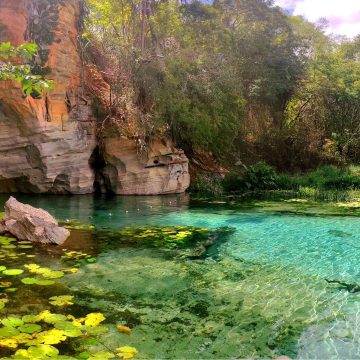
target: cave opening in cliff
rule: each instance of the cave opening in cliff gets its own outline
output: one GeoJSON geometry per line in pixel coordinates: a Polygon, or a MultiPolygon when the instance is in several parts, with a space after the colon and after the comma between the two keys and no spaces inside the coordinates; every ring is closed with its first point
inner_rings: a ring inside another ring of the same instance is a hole
{"type": "Polygon", "coordinates": [[[93,185],[95,194],[106,194],[110,195],[114,194],[107,178],[104,174],[104,170],[106,167],[106,163],[102,155],[101,151],[100,146],[97,145],[93,151],[89,161],[90,166],[94,172],[95,178],[93,185]]]}

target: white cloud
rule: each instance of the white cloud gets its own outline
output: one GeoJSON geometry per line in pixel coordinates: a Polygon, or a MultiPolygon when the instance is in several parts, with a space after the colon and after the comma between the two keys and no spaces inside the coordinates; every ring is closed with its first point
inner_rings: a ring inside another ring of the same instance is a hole
{"type": "Polygon", "coordinates": [[[301,15],[310,21],[315,22],[321,18],[326,18],[329,23],[329,27],[328,32],[353,37],[360,34],[360,0],[276,0],[275,3],[280,6],[286,9],[291,9],[294,15],[301,15]]]}

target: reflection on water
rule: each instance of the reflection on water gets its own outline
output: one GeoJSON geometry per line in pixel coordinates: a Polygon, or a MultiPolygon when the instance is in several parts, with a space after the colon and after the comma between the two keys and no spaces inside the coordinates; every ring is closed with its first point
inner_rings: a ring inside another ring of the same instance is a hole
{"type": "MultiPolygon", "coordinates": [[[[31,196],[16,196],[21,201],[44,208],[63,221],[74,219],[95,226],[96,231],[74,231],[64,247],[71,250],[82,250],[98,258],[96,263],[83,266],[78,273],[62,279],[61,286],[66,286],[76,295],[77,303],[88,311],[103,311],[111,323],[121,323],[133,328],[132,336],[126,339],[128,345],[137,346],[143,358],[222,358],[273,357],[279,355],[310,359],[337,358],[360,358],[360,310],[359,306],[360,292],[351,293],[345,287],[326,280],[343,282],[352,285],[360,284],[360,219],[352,217],[318,217],[281,214],[218,204],[214,205],[195,203],[186,195],[155,197],[31,196]],[[145,226],[150,225],[183,225],[213,228],[230,227],[235,230],[218,249],[216,258],[193,260],[175,257],[159,249],[130,247],[113,238],[105,238],[99,230],[116,229],[127,226],[145,226]]],[[[62,248],[37,248],[33,250],[41,264],[56,264],[62,248]]],[[[114,329],[102,339],[109,348],[125,340],[123,336],[114,329]]],[[[7,198],[2,195],[0,203],[7,198]]]]}

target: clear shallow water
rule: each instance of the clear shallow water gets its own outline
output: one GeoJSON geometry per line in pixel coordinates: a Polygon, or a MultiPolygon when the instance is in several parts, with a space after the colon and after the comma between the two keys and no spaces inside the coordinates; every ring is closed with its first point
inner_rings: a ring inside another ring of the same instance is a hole
{"type": "MultiPolygon", "coordinates": [[[[61,220],[72,219],[95,226],[97,230],[116,229],[126,226],[174,225],[189,225],[216,229],[225,226],[235,230],[218,249],[217,257],[200,260],[182,260],[170,257],[156,249],[130,248],[109,239],[105,242],[94,234],[78,231],[73,233],[70,243],[65,244],[67,248],[84,250],[97,256],[97,263],[84,266],[74,275],[63,279],[61,283],[76,295],[77,303],[88,310],[105,312],[111,323],[120,322],[133,327],[132,338],[126,338],[127,344],[136,346],[143,358],[229,358],[290,356],[294,358],[329,359],[360,358],[360,293],[352,293],[339,284],[327,282],[334,280],[351,284],[360,284],[360,219],[353,217],[326,217],[291,215],[230,207],[225,204],[205,205],[193,202],[186,196],[95,198],[91,196],[58,197],[18,196],[19,200],[44,208],[61,220]]],[[[124,335],[111,331],[104,339],[106,346],[111,347],[124,340],[124,335]]],[[[37,250],[44,264],[57,262],[54,255],[58,250],[52,248],[51,252],[37,250]]]]}

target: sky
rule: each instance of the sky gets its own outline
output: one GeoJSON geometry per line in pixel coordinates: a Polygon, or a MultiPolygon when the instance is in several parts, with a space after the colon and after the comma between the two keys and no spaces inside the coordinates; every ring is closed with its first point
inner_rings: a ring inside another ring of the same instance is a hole
{"type": "Polygon", "coordinates": [[[321,18],[326,18],[329,24],[328,31],[330,33],[347,36],[351,38],[359,34],[360,34],[360,0],[275,0],[275,4],[283,8],[294,15],[302,15],[311,22],[315,22],[321,18]]]}

